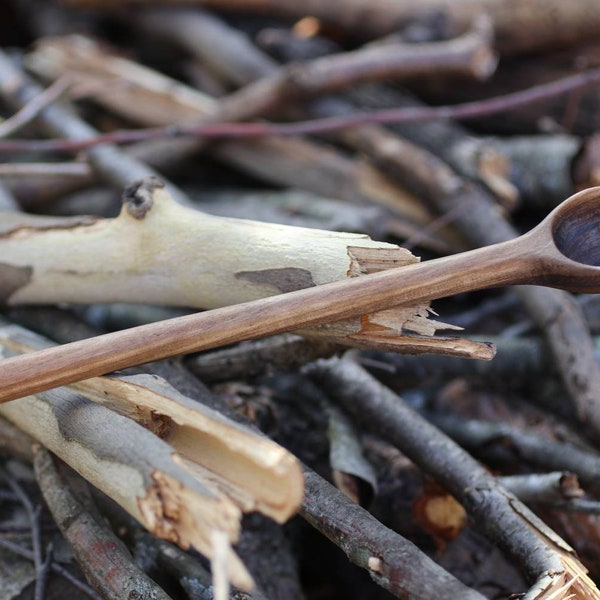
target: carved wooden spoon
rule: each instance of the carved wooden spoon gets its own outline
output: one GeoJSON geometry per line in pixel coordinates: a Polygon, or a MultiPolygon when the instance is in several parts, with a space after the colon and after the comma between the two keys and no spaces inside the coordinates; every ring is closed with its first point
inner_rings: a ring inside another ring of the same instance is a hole
{"type": "Polygon", "coordinates": [[[245,303],[141,326],[27,354],[16,356],[0,361],[0,402],[6,401],[115,370],[172,356],[213,348],[242,340],[260,337],[358,316],[397,306],[414,304],[467,291],[516,284],[535,284],[588,293],[600,292],[600,186],[582,191],[567,199],[530,232],[513,240],[442,258],[245,303]]]}

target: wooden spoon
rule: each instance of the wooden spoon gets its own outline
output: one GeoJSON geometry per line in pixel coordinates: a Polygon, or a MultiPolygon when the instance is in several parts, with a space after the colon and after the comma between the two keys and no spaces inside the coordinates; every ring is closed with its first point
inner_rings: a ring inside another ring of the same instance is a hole
{"type": "Polygon", "coordinates": [[[467,291],[516,284],[534,284],[590,293],[600,292],[600,186],[582,191],[567,199],[530,232],[513,240],[442,258],[245,303],[154,323],[13,357],[0,361],[0,403],[115,370],[169,357],[212,348],[247,339],[251,339],[358,316],[397,306],[414,304],[467,291]]]}

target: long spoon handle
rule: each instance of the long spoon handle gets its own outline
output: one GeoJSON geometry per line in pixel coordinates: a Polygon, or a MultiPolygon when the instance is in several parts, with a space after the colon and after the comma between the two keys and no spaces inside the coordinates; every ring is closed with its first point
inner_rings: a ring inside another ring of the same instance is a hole
{"type": "Polygon", "coordinates": [[[527,281],[531,265],[519,252],[519,239],[439,259],[258,300],[154,323],[9,358],[0,361],[0,403],[124,368],[169,357],[213,348],[242,340],[251,339],[358,316],[397,306],[413,304],[466,291],[527,281]]]}

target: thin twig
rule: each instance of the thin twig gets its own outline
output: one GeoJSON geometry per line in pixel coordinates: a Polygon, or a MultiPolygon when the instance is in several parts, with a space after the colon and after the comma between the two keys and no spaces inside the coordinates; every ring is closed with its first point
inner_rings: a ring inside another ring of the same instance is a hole
{"type": "Polygon", "coordinates": [[[28,163],[8,163],[0,164],[0,177],[24,178],[37,177],[83,177],[88,176],[90,172],[90,168],[87,163],[79,162],[65,162],[55,163],[51,162],[45,163],[28,163]]]}
{"type": "Polygon", "coordinates": [[[569,501],[582,498],[585,494],[584,490],[580,487],[578,477],[573,473],[566,471],[556,471],[547,473],[532,473],[499,477],[502,485],[526,504],[539,503],[553,503],[569,501]]]}
{"type": "Polygon", "coordinates": [[[600,83],[600,68],[588,71],[516,92],[484,100],[434,107],[409,107],[377,111],[346,116],[307,120],[288,124],[282,123],[209,123],[186,126],[171,126],[129,130],[120,130],[77,140],[54,139],[46,140],[26,140],[20,139],[0,141],[0,152],[33,152],[52,151],[71,152],[83,150],[103,144],[124,144],[159,138],[194,137],[207,139],[252,138],[274,135],[320,134],[373,123],[386,124],[408,122],[420,122],[438,119],[472,119],[508,111],[529,104],[545,100],[600,83]]]}
{"type": "MultiPolygon", "coordinates": [[[[105,146],[91,150],[85,157],[97,174],[105,180],[120,187],[127,185],[135,176],[145,177],[156,173],[144,164],[125,154],[115,147],[105,146]]],[[[14,108],[22,108],[42,93],[42,88],[27,76],[4,51],[0,50],[0,94],[8,105],[14,108]]],[[[41,125],[51,135],[63,136],[72,140],[94,138],[98,132],[67,106],[50,105],[45,107],[39,116],[41,125]]],[[[171,185],[171,191],[183,205],[190,201],[185,194],[171,185]]]]}
{"type": "Polygon", "coordinates": [[[44,560],[38,573],[37,573],[35,589],[35,600],[44,600],[47,582],[53,560],[53,547],[51,541],[46,548],[46,554],[44,560]]]}
{"type": "MultiPolygon", "coordinates": [[[[50,569],[54,572],[70,582],[74,586],[94,600],[102,600],[103,597],[96,592],[88,585],[71,574],[70,571],[59,564],[55,562],[50,562],[50,569]]],[[[26,549],[19,545],[6,539],[0,538],[0,547],[1,547],[27,560],[34,561],[34,553],[30,550],[26,549]]]]}
{"type": "Polygon", "coordinates": [[[219,121],[235,120],[240,121],[267,115],[285,104],[354,86],[365,82],[391,79],[398,81],[406,78],[456,74],[484,79],[490,76],[496,67],[497,59],[490,47],[492,30],[490,20],[482,15],[468,32],[453,39],[415,45],[391,40],[365,46],[356,50],[337,53],[307,61],[290,63],[264,76],[254,80],[222,100],[219,121]]]}
{"type": "Polygon", "coordinates": [[[575,513],[580,513],[594,515],[600,515],[600,502],[594,499],[576,498],[575,499],[552,503],[548,504],[548,507],[554,509],[566,512],[575,513]]]}
{"type": "Polygon", "coordinates": [[[382,524],[366,510],[310,469],[305,468],[306,492],[300,513],[305,520],[343,550],[353,563],[366,569],[371,577],[386,590],[398,597],[431,600],[439,598],[460,598],[466,600],[481,600],[481,593],[465,585],[446,572],[409,541],[382,524]]]}
{"type": "Polygon", "coordinates": [[[552,440],[545,436],[506,424],[433,413],[428,415],[428,419],[463,447],[469,450],[472,454],[479,455],[485,452],[486,456],[499,460],[506,460],[508,450],[511,464],[516,454],[521,462],[527,462],[545,470],[568,471],[576,474],[586,487],[597,493],[599,488],[600,456],[594,451],[582,448],[572,443],[552,440]]]}
{"type": "Polygon", "coordinates": [[[62,76],[54,82],[46,89],[31,100],[12,116],[0,124],[0,138],[5,138],[12,134],[30,122],[46,107],[61,97],[71,86],[73,82],[69,76],[62,76]]]}
{"type": "Polygon", "coordinates": [[[115,598],[151,597],[160,600],[168,600],[170,597],[140,569],[134,564],[126,548],[104,522],[96,519],[85,504],[85,492],[76,493],[72,489],[69,481],[59,472],[51,455],[44,447],[36,445],[34,457],[34,467],[38,483],[49,509],[62,533],[68,541],[74,556],[88,580],[106,597],[115,598]]]}
{"type": "Polygon", "coordinates": [[[44,600],[47,574],[46,558],[44,559],[42,546],[40,521],[42,506],[38,504],[34,508],[33,515],[29,516],[32,518],[32,543],[34,552],[36,559],[34,562],[36,571],[36,578],[34,596],[35,600],[44,600]]]}
{"type": "Polygon", "coordinates": [[[34,505],[31,500],[18,482],[6,472],[2,471],[2,476],[25,509],[27,513],[31,531],[31,536],[36,577],[35,591],[34,596],[35,600],[43,600],[45,583],[43,580],[44,562],[42,548],[40,524],[41,505],[34,505]]]}
{"type": "Polygon", "coordinates": [[[489,14],[493,21],[497,47],[504,53],[514,54],[581,42],[586,39],[596,39],[600,26],[598,19],[596,0],[572,0],[568,2],[541,0],[529,0],[512,4],[502,0],[464,1],[430,0],[419,2],[412,0],[372,0],[368,2],[353,0],[304,1],[292,0],[189,0],[183,1],[147,0],[68,0],[68,6],[107,9],[116,7],[165,4],[171,8],[175,5],[201,6],[223,12],[240,11],[299,19],[309,14],[336,31],[348,31],[361,38],[376,38],[409,28],[413,23],[428,30],[435,30],[442,23],[445,31],[462,30],[471,22],[474,16],[481,13],[489,14]]]}
{"type": "MultiPolygon", "coordinates": [[[[571,552],[561,539],[513,496],[503,489],[492,475],[460,447],[403,403],[401,398],[364,371],[353,360],[319,360],[305,371],[329,394],[335,397],[350,414],[371,430],[390,442],[452,494],[465,508],[473,521],[496,543],[520,561],[522,570],[533,580],[543,581],[549,572],[571,576],[570,561],[578,560],[572,555],[567,562],[563,558],[571,552]]],[[[600,597],[592,583],[586,580],[586,591],[590,589],[590,598],[600,597]]]]}

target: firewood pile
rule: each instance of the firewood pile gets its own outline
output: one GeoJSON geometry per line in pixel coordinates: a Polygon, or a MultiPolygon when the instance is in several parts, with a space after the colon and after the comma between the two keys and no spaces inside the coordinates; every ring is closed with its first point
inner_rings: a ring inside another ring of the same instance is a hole
{"type": "Polygon", "coordinates": [[[600,304],[595,296],[530,285],[481,290],[467,278],[460,294],[429,288],[402,301],[402,280],[423,262],[506,241],[525,233],[574,192],[600,185],[600,1],[332,0],[328,2],[193,0],[8,0],[0,28],[0,598],[159,598],[284,600],[502,598],[547,600],[600,598],[600,369],[596,354],[600,304]]]}

